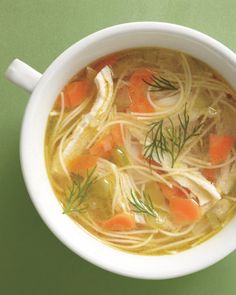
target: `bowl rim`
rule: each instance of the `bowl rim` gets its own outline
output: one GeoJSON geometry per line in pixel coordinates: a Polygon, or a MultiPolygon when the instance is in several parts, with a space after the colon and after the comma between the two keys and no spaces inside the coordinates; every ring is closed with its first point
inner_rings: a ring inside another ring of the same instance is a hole
{"type": "MultiPolygon", "coordinates": [[[[45,223],[49,228],[57,237],[65,245],[81,257],[90,262],[106,270],[122,275],[136,278],[149,279],[165,279],[178,277],[193,273],[209,266],[224,258],[236,248],[236,240],[225,249],[221,251],[216,255],[212,255],[207,261],[200,261],[191,266],[185,267],[178,271],[174,271],[168,274],[166,273],[161,274],[159,270],[158,274],[155,269],[150,273],[146,274],[145,271],[139,271],[134,268],[133,271],[118,267],[111,262],[105,262],[99,258],[94,260],[94,256],[76,247],[63,235],[54,222],[49,218],[38,204],[34,190],[28,176],[31,172],[27,163],[27,149],[25,145],[25,138],[27,137],[28,119],[34,99],[40,93],[41,89],[50,76],[55,75],[55,68],[74,52],[80,47],[82,43],[89,43],[95,39],[101,39],[110,34],[127,31],[145,30],[156,30],[166,32],[170,32],[179,35],[183,35],[195,40],[200,41],[213,50],[218,51],[228,62],[233,64],[236,68],[236,56],[232,51],[220,42],[205,34],[190,28],[174,24],[162,22],[132,22],[113,26],[103,29],[91,34],[77,42],[68,48],[53,61],[44,73],[32,94],[27,105],[24,116],[21,130],[20,141],[20,159],[22,171],[25,183],[31,199],[37,211],[45,223]]],[[[143,256],[135,255],[136,259],[143,256]]],[[[126,253],[127,257],[134,255],[126,253]]],[[[104,247],[110,248],[108,245],[104,247]]]]}

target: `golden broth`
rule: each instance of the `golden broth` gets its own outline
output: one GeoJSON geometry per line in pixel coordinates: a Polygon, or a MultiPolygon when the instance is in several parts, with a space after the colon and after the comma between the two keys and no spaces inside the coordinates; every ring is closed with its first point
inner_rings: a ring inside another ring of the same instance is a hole
{"type": "Polygon", "coordinates": [[[235,213],[236,189],[236,155],[235,151],[236,123],[236,93],[224,79],[206,64],[190,56],[173,50],[158,48],[140,48],[122,51],[102,58],[89,65],[73,77],[61,91],[49,116],[45,140],[45,156],[49,179],[57,197],[62,206],[62,213],[67,214],[97,238],[113,247],[126,251],[149,255],[172,254],[194,246],[206,240],[223,228],[235,213]]]}

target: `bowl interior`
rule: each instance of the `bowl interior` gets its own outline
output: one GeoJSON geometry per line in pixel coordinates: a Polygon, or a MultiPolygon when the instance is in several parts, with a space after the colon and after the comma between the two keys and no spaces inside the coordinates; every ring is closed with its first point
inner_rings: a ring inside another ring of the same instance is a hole
{"type": "Polygon", "coordinates": [[[236,217],[218,234],[203,244],[175,255],[167,256],[141,256],[122,252],[105,245],[89,234],[68,217],[62,214],[62,210],[53,192],[47,176],[44,158],[44,138],[48,115],[57,95],[70,78],[78,71],[89,63],[100,57],[113,52],[129,48],[154,46],[174,49],[182,51],[202,60],[216,70],[233,85],[236,85],[236,63],[235,54],[218,42],[204,35],[193,30],[170,24],[156,23],[134,23],[112,27],[93,34],[77,43],[68,49],[52,63],[43,76],[32,95],[27,107],[23,123],[21,138],[21,160],[23,172],[27,187],[33,202],[39,213],[48,226],[60,240],[72,250],[87,260],[105,269],[124,275],[141,278],[158,279],[175,277],[194,272],[214,263],[225,256],[236,248],[236,240],[235,236],[236,222],[236,217]]]}

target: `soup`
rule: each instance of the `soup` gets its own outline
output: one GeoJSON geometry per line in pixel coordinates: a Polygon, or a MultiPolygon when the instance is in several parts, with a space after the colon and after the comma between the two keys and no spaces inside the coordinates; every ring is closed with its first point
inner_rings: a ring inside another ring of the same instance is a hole
{"type": "Polygon", "coordinates": [[[89,65],[74,76],[59,94],[49,115],[45,143],[45,154],[48,173],[53,189],[62,206],[62,213],[67,215],[93,235],[105,243],[118,249],[145,255],[155,255],[172,254],[195,246],[210,238],[225,226],[235,214],[236,190],[236,152],[235,148],[236,128],[236,93],[222,77],[207,65],[196,59],[183,53],[163,48],[140,48],[121,51],[102,58],[89,65]]]}

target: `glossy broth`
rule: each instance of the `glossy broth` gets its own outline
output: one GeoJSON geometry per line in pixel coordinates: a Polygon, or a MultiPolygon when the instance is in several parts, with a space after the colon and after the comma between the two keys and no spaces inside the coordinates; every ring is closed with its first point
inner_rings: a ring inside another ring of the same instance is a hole
{"type": "Polygon", "coordinates": [[[160,48],[139,48],[122,51],[101,58],[80,71],[61,90],[49,115],[45,141],[45,155],[49,179],[57,197],[62,206],[62,213],[67,214],[89,232],[105,243],[121,250],[147,255],[173,254],[197,245],[214,235],[226,225],[235,214],[236,188],[236,154],[235,149],[236,127],[236,95],[234,90],[222,77],[206,64],[186,54],[172,50],[160,48]]]}

